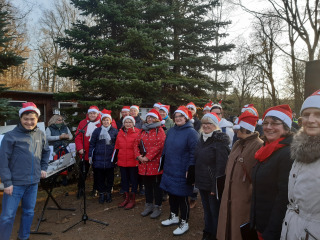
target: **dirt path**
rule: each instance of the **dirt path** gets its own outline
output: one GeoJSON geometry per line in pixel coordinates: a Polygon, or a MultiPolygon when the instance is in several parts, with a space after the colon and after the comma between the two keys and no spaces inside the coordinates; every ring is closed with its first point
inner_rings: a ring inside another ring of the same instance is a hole
{"type": "MultiPolygon", "coordinates": [[[[137,206],[133,209],[129,210],[119,209],[116,205],[123,200],[116,189],[113,195],[113,203],[98,204],[97,198],[87,197],[87,213],[90,218],[95,219],[109,223],[109,226],[104,226],[93,222],[81,223],[67,232],[62,234],[62,231],[82,219],[83,199],[77,200],[75,196],[75,185],[68,186],[69,196],[64,196],[65,188],[61,187],[54,190],[54,195],[58,203],[65,208],[75,208],[76,212],[50,210],[46,210],[45,215],[46,220],[41,223],[39,231],[43,232],[52,232],[51,236],[31,234],[30,239],[37,240],[71,240],[80,239],[86,240],[90,239],[97,240],[103,239],[122,240],[150,240],[155,239],[159,240],[174,239],[181,239],[188,240],[201,239],[203,226],[203,214],[201,200],[198,199],[196,207],[191,210],[189,223],[190,227],[189,232],[182,236],[173,236],[172,231],[177,227],[173,226],[167,227],[162,227],[160,222],[169,216],[169,206],[168,201],[164,202],[162,208],[163,212],[159,219],[150,219],[150,217],[141,217],[140,214],[144,207],[144,196],[138,196],[137,201],[137,206]]],[[[41,199],[37,202],[32,229],[34,230],[44,205],[45,191],[40,191],[38,197],[41,199]]],[[[21,208],[19,207],[13,230],[12,239],[17,239],[17,234],[21,212],[21,208]]],[[[48,206],[55,206],[52,200],[49,200],[48,206]]],[[[87,186],[92,186],[92,184],[87,184],[87,186]]],[[[89,187],[86,192],[89,192],[89,187]]]]}

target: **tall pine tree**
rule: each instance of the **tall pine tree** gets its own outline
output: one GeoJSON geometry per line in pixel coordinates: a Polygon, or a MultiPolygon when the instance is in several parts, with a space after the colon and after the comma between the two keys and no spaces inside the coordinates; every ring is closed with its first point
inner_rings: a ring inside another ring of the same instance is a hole
{"type": "MultiPolygon", "coordinates": [[[[58,39],[59,44],[68,50],[70,55],[74,60],[74,64],[63,63],[58,72],[60,76],[66,77],[78,83],[78,91],[73,93],[61,93],[57,95],[58,99],[74,99],[86,107],[92,104],[113,109],[119,109],[122,105],[139,104],[149,106],[157,101],[162,101],[167,104],[176,105],[185,104],[189,101],[202,102],[207,101],[207,94],[214,86],[210,77],[210,73],[214,68],[228,69],[233,67],[218,65],[214,60],[214,52],[223,50],[216,48],[212,42],[216,36],[214,31],[217,23],[208,18],[209,11],[215,6],[216,2],[169,0],[70,0],[90,21],[78,21],[73,27],[67,31],[67,37],[58,39]]],[[[231,45],[223,51],[229,51],[233,46],[231,45]]]]}
{"type": "MultiPolygon", "coordinates": [[[[12,38],[8,34],[8,26],[12,18],[7,10],[8,6],[3,3],[0,3],[0,77],[5,70],[12,66],[17,66],[23,63],[25,59],[20,56],[16,55],[16,53],[12,51],[8,50],[8,46],[12,38]]],[[[7,99],[1,97],[3,92],[8,89],[4,85],[0,85],[0,122],[3,122],[9,119],[13,119],[17,117],[17,108],[10,106],[7,99]]]]}

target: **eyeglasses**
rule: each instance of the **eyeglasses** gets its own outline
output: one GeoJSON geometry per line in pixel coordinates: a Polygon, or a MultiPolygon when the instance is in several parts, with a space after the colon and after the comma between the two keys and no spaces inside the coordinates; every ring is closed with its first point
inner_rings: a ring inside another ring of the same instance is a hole
{"type": "Polygon", "coordinates": [[[272,127],[281,125],[284,123],[278,122],[270,122],[272,123],[267,122],[263,122],[262,125],[263,127],[267,127],[269,125],[272,127]]]}

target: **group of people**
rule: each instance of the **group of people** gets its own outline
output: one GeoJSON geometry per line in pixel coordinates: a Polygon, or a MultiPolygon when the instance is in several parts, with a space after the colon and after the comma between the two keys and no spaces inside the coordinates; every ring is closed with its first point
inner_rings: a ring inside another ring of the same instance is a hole
{"type": "MultiPolygon", "coordinates": [[[[222,240],[252,239],[269,240],[320,239],[320,207],[319,203],[320,191],[318,186],[320,182],[320,89],[304,101],[300,112],[301,128],[298,132],[292,131],[293,117],[289,105],[280,105],[269,108],[264,113],[259,127],[259,114],[252,104],[244,106],[234,124],[223,118],[223,109],[220,103],[208,103],[204,106],[201,121],[197,117],[197,108],[192,102],[178,108],[170,119],[170,106],[156,103],[143,120],[139,115],[139,106],[123,106],[121,113],[121,119],[116,122],[112,119],[111,111],[105,109],[101,111],[95,106],[89,107],[86,118],[80,122],[75,135],[76,150],[81,158],[80,165],[81,176],[78,185],[78,195],[84,194],[83,184],[91,164],[94,174],[94,187],[99,193],[99,203],[111,202],[114,177],[114,165],[120,166],[121,186],[124,192],[124,199],[118,204],[118,208],[131,209],[136,205],[135,198],[139,183],[139,175],[145,188],[145,207],[141,213],[143,217],[150,215],[152,219],[158,218],[162,212],[161,207],[164,193],[169,194],[170,216],[161,222],[162,226],[178,225],[173,231],[173,235],[181,235],[189,230],[190,203],[189,198],[195,194],[195,188],[200,193],[204,216],[203,240],[217,239],[222,240]]],[[[65,141],[73,138],[60,115],[51,121],[45,135],[35,126],[40,112],[33,103],[25,103],[19,113],[20,123],[15,129],[4,136],[0,150],[0,176],[5,188],[0,219],[1,239],[9,239],[16,211],[21,198],[23,210],[18,239],[27,239],[29,236],[39,179],[45,176],[49,154],[47,142],[51,142],[57,155],[66,153],[63,147],[65,141]]]]}

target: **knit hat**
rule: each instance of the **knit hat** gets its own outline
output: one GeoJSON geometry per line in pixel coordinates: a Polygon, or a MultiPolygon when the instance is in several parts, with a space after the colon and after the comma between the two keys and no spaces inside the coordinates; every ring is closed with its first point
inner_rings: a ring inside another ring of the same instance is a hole
{"type": "Polygon", "coordinates": [[[136,122],[135,121],[134,117],[130,116],[125,116],[123,119],[122,124],[123,122],[123,126],[126,119],[129,119],[133,122],[134,126],[136,122]]]}
{"type": "Polygon", "coordinates": [[[111,122],[112,120],[111,113],[112,111],[111,110],[103,109],[101,112],[101,120],[102,122],[103,118],[107,117],[110,118],[111,122]]]}
{"type": "Polygon", "coordinates": [[[152,106],[155,107],[160,108],[163,104],[162,105],[159,101],[158,103],[156,103],[152,106]]]}
{"type": "Polygon", "coordinates": [[[139,106],[135,105],[133,105],[129,108],[132,109],[133,108],[139,111],[139,106]]]}
{"type": "Polygon", "coordinates": [[[218,108],[222,109],[221,103],[222,105],[222,100],[221,100],[217,103],[213,103],[211,109],[214,107],[218,107],[218,108]]]}
{"type": "Polygon", "coordinates": [[[254,114],[248,111],[245,111],[239,116],[238,123],[239,126],[248,130],[251,132],[254,132],[256,127],[257,121],[259,118],[254,114]]]}
{"type": "Polygon", "coordinates": [[[38,117],[40,116],[40,111],[37,107],[33,102],[25,102],[27,103],[22,103],[22,107],[19,111],[19,116],[20,118],[23,113],[24,112],[28,111],[32,111],[36,113],[37,113],[38,117]]]}
{"type": "Polygon", "coordinates": [[[213,102],[211,100],[209,103],[205,104],[203,110],[209,110],[210,111],[212,107],[213,102]]]}
{"type": "Polygon", "coordinates": [[[221,120],[216,113],[212,112],[208,113],[207,113],[201,118],[203,119],[204,117],[208,117],[212,119],[217,126],[219,125],[219,123],[221,120]]]}
{"type": "Polygon", "coordinates": [[[192,114],[190,110],[185,106],[180,106],[174,113],[174,114],[176,113],[180,113],[192,122],[194,122],[194,120],[192,118],[192,114]]]}
{"type": "Polygon", "coordinates": [[[249,104],[245,105],[241,110],[241,114],[242,113],[246,111],[249,111],[256,116],[258,116],[259,118],[258,112],[254,106],[253,104],[249,104]]]}
{"type": "Polygon", "coordinates": [[[161,116],[159,112],[157,110],[153,109],[152,109],[146,114],[146,118],[149,116],[151,116],[160,120],[163,125],[165,122],[166,121],[163,121],[161,116]]]}
{"type": "Polygon", "coordinates": [[[122,113],[122,111],[129,112],[130,110],[130,106],[123,106],[121,110],[122,113]]]}
{"type": "Polygon", "coordinates": [[[88,113],[93,112],[100,113],[99,108],[96,106],[90,106],[88,110],[88,113]]]}
{"type": "Polygon", "coordinates": [[[164,110],[162,111],[166,112],[167,116],[169,113],[170,109],[170,105],[162,105],[159,110],[164,110]]]}
{"type": "Polygon", "coordinates": [[[303,110],[307,109],[308,108],[320,108],[320,89],[319,89],[306,99],[303,103],[300,111],[300,115],[302,114],[303,110]]]}
{"type": "Polygon", "coordinates": [[[292,111],[289,105],[279,105],[270,108],[266,110],[262,118],[263,120],[267,117],[276,117],[283,121],[289,128],[291,128],[292,122],[292,111]]]}
{"type": "Polygon", "coordinates": [[[186,107],[189,108],[191,108],[195,110],[196,112],[196,106],[193,102],[189,102],[191,103],[188,103],[186,107]]]}

